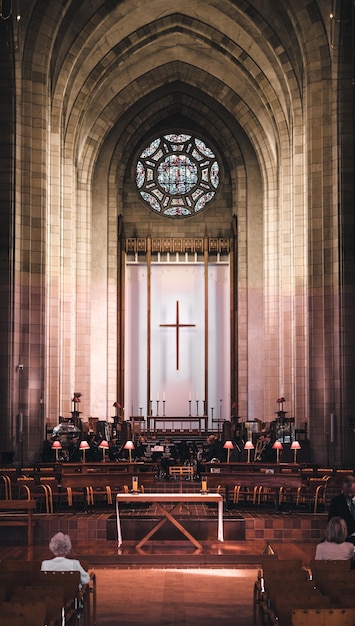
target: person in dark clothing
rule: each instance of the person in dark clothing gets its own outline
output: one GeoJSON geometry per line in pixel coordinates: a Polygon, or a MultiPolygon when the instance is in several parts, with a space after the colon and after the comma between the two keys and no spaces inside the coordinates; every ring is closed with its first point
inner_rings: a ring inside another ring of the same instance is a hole
{"type": "Polygon", "coordinates": [[[354,544],[355,546],[355,477],[352,475],[346,475],[343,480],[342,487],[342,492],[333,498],[330,503],[328,514],[328,521],[334,517],[339,516],[346,522],[348,535],[346,540],[354,544]]]}

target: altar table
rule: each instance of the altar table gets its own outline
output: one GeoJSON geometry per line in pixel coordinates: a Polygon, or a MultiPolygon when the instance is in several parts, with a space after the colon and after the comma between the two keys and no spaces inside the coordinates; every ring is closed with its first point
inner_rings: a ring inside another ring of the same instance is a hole
{"type": "Polygon", "coordinates": [[[223,542],[223,499],[221,494],[215,493],[142,493],[132,493],[118,493],[116,496],[116,509],[117,523],[118,547],[122,546],[122,539],[121,526],[119,512],[119,503],[142,503],[155,504],[162,515],[162,519],[137,543],[136,548],[143,546],[163,525],[168,520],[177,528],[182,532],[182,534],[198,548],[201,550],[202,546],[174,516],[175,511],[179,505],[189,503],[199,504],[202,503],[212,503],[214,502],[218,504],[218,540],[223,542]],[[174,505],[168,510],[165,505],[170,503],[174,505]]]}

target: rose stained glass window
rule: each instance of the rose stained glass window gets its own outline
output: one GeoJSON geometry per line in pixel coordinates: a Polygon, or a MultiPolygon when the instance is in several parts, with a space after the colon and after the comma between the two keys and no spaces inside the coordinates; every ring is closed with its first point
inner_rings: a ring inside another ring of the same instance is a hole
{"type": "Polygon", "coordinates": [[[153,210],[169,217],[186,217],[197,213],[214,199],[219,183],[219,166],[215,154],[202,140],[187,134],[168,134],[153,140],[141,153],[136,164],[136,184],[140,195],[144,202],[153,210]]]}

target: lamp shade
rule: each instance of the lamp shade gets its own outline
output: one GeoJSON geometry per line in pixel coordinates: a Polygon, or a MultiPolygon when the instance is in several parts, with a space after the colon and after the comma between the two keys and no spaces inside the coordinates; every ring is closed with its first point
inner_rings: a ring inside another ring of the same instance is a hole
{"type": "Polygon", "coordinates": [[[58,440],[54,440],[56,441],[53,441],[51,448],[55,450],[56,457],[56,461],[58,461],[58,453],[61,448],[62,450],[62,446],[60,441],[58,440]]]}
{"type": "Polygon", "coordinates": [[[51,448],[54,449],[58,449],[56,450],[62,449],[61,441],[57,440],[53,442],[51,448]]]}
{"type": "Polygon", "coordinates": [[[247,462],[250,463],[250,458],[251,450],[255,448],[255,447],[252,441],[250,440],[246,441],[246,442],[244,446],[244,449],[246,449],[248,454],[248,457],[247,462]]]}
{"type": "Polygon", "coordinates": [[[279,441],[275,441],[272,447],[274,449],[279,450],[283,449],[283,446],[281,442],[279,441]]]}
{"type": "Polygon", "coordinates": [[[281,442],[279,441],[275,441],[272,447],[274,449],[276,449],[276,462],[279,463],[280,459],[280,450],[284,449],[283,448],[283,446],[281,442]]]}
{"type": "Polygon", "coordinates": [[[133,441],[129,440],[128,439],[124,445],[124,449],[128,449],[129,453],[129,462],[133,461],[132,460],[132,449],[134,449],[134,445],[133,441]]]}
{"type": "Polygon", "coordinates": [[[230,440],[226,440],[223,446],[224,449],[227,449],[227,460],[228,464],[230,460],[230,450],[233,449],[234,449],[234,445],[232,441],[230,440]]]}
{"type": "Polygon", "coordinates": [[[301,446],[299,442],[297,441],[293,441],[291,444],[290,448],[294,450],[298,450],[301,449],[301,446]]]}
{"type": "Polygon", "coordinates": [[[108,448],[109,450],[109,445],[107,441],[108,440],[102,440],[99,445],[98,447],[102,449],[102,453],[103,461],[105,461],[105,453],[108,448]]]}
{"type": "Polygon", "coordinates": [[[86,450],[90,449],[90,447],[89,443],[85,440],[82,440],[79,445],[79,449],[82,451],[83,455],[83,461],[85,464],[85,458],[86,450]]]}
{"type": "Polygon", "coordinates": [[[293,449],[294,451],[294,463],[298,462],[297,461],[297,451],[302,448],[301,447],[300,443],[296,440],[291,443],[290,449],[293,449]]]}

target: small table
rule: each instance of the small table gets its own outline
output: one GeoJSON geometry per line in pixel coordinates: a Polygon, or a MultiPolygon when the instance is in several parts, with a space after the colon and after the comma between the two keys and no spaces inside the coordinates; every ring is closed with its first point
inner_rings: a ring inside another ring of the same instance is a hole
{"type": "Polygon", "coordinates": [[[163,525],[168,520],[177,528],[182,532],[182,534],[198,548],[201,550],[202,546],[191,534],[174,516],[176,508],[183,503],[209,503],[214,502],[218,504],[218,540],[223,542],[223,499],[221,494],[215,493],[204,493],[199,493],[120,493],[116,495],[116,509],[117,521],[118,547],[122,546],[122,537],[119,513],[119,503],[130,503],[134,502],[156,504],[159,510],[162,514],[162,519],[137,543],[136,548],[141,548],[163,525]],[[173,506],[168,510],[165,505],[172,502],[173,506]]]}

